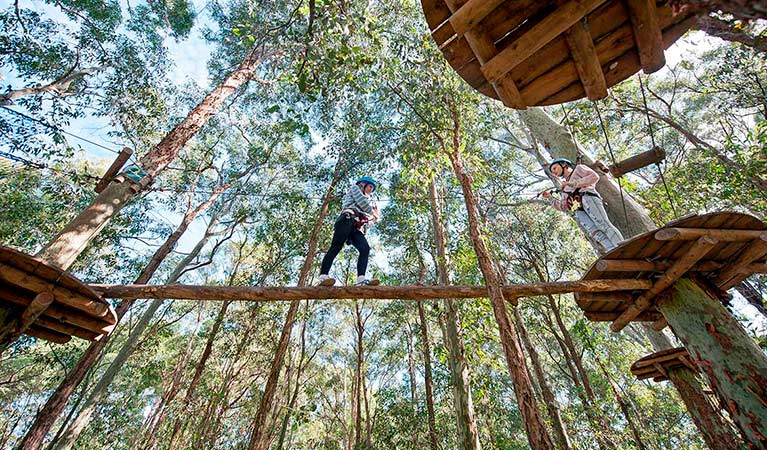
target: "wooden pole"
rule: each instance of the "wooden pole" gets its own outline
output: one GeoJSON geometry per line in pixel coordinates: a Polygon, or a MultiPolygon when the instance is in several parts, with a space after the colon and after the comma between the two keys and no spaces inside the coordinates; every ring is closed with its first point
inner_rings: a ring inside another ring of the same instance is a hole
{"type": "Polygon", "coordinates": [[[650,306],[653,298],[669,287],[677,280],[683,276],[692,266],[709,252],[719,241],[711,236],[704,235],[698,239],[686,253],[672,265],[654,285],[649,290],[644,293],[615,320],[611,327],[612,331],[617,332],[623,329],[627,324],[650,306]]]}
{"type": "Polygon", "coordinates": [[[684,344],[702,371],[709,378],[709,383],[722,405],[726,407],[750,448],[767,448],[767,357],[717,299],[715,293],[709,292],[691,280],[682,278],[673,285],[670,295],[656,304],[676,334],[684,344]]]}
{"type": "Polygon", "coordinates": [[[763,256],[767,253],[767,232],[759,238],[753,241],[748,245],[738,257],[739,258],[721,271],[717,279],[717,284],[721,289],[726,290],[735,284],[740,281],[740,276],[746,267],[763,256]]]}
{"type": "MultiPolygon", "coordinates": [[[[361,286],[327,287],[318,286],[306,287],[251,287],[229,286],[206,286],[173,284],[171,285],[89,285],[106,298],[141,299],[179,299],[215,301],[224,300],[247,301],[280,301],[320,299],[390,299],[411,300],[453,298],[486,298],[488,294],[486,286],[361,286]]],[[[510,298],[574,292],[600,292],[644,290],[652,287],[652,280],[621,279],[613,280],[596,280],[541,283],[511,285],[502,287],[503,294],[510,298]]]]}
{"type": "Polygon", "coordinates": [[[36,295],[32,301],[23,311],[20,317],[16,320],[9,321],[8,326],[4,329],[0,331],[0,354],[12,343],[18,339],[38,318],[54,300],[54,295],[50,292],[46,291],[36,295]]]}
{"type": "Polygon", "coordinates": [[[703,236],[710,236],[722,242],[726,242],[749,241],[755,239],[767,239],[767,231],[763,230],[746,230],[724,229],[688,228],[679,228],[673,227],[671,228],[665,228],[658,231],[654,234],[655,239],[663,241],[674,240],[696,240],[703,236]]]}
{"type": "Polygon", "coordinates": [[[118,172],[128,160],[133,153],[132,149],[125,146],[107,170],[94,189],[95,193],[101,193],[109,184],[118,172]]]}
{"type": "MultiPolygon", "coordinates": [[[[609,167],[610,173],[616,178],[620,177],[630,172],[634,171],[652,164],[661,162],[665,157],[666,154],[664,149],[656,146],[652,149],[641,153],[621,161],[617,162],[609,167]]],[[[661,46],[661,55],[663,55],[662,48],[661,46]]]]}

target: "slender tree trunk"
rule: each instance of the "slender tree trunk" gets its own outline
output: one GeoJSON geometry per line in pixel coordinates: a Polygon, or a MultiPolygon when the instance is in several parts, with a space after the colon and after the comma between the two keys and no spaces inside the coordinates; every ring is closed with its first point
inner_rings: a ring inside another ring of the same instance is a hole
{"type": "Polygon", "coordinates": [[[686,346],[698,365],[708,378],[711,386],[722,405],[726,407],[746,442],[752,448],[767,448],[767,358],[737,322],[722,306],[719,299],[689,279],[682,279],[672,286],[670,295],[658,302],[658,307],[676,334],[686,346]]]}
{"type": "Polygon", "coordinates": [[[355,322],[356,340],[355,344],[356,354],[355,381],[356,379],[355,405],[356,409],[355,414],[355,427],[354,450],[361,450],[362,421],[362,401],[361,397],[363,388],[362,380],[364,375],[363,372],[364,357],[363,348],[363,338],[364,331],[359,304],[359,300],[355,300],[355,322]]]}
{"type": "Polygon", "coordinates": [[[451,163],[455,175],[461,185],[468,217],[469,233],[485,282],[498,326],[502,345],[520,411],[530,445],[534,450],[554,448],[543,420],[538,410],[531,383],[526,370],[526,362],[506,308],[506,301],[501,290],[500,281],[492,262],[489,251],[484,241],[479,224],[479,214],[472,186],[472,179],[463,166],[458,150],[461,146],[459,137],[460,123],[457,111],[452,111],[454,125],[452,149],[446,151],[451,163]]]}
{"type": "MultiPolygon", "coordinates": [[[[289,343],[293,325],[299,305],[299,301],[292,301],[289,307],[280,337],[261,400],[253,422],[253,430],[248,447],[249,450],[266,450],[269,440],[266,435],[266,419],[272,408],[277,385],[285,356],[289,343]]],[[[333,178],[324,197],[310,236],[305,260],[299,273],[298,286],[305,286],[308,281],[310,272],[316,253],[319,233],[327,213],[334,189],[341,177],[344,161],[340,156],[336,164],[333,178]]]]}
{"type": "Polygon", "coordinates": [[[754,49],[759,52],[767,54],[767,39],[760,36],[755,36],[745,31],[739,23],[731,22],[709,15],[700,15],[698,19],[697,23],[693,25],[693,28],[704,32],[709,35],[731,42],[738,42],[754,49]]]}
{"type": "MultiPolygon", "coordinates": [[[[678,375],[690,369],[675,370],[676,375],[670,379],[675,385],[686,406],[699,408],[695,411],[690,411],[690,415],[709,447],[715,450],[732,449],[721,437],[729,433],[730,428],[714,408],[711,408],[702,389],[698,389],[699,384],[685,383],[681,386],[677,386],[677,382],[696,377],[693,373],[678,375]]],[[[654,224],[645,210],[630,198],[625,198],[625,203],[621,202],[618,186],[606,175],[600,173],[600,180],[596,188],[605,201],[605,206],[610,219],[626,238],[655,229],[654,224]],[[624,204],[626,209],[626,215],[623,211],[624,204]],[[627,214],[628,221],[624,220],[627,214]]],[[[566,157],[575,160],[578,153],[576,144],[569,132],[553,120],[541,108],[531,108],[520,112],[520,116],[533,134],[549,151],[552,157],[566,157]]],[[[663,341],[653,329],[645,327],[645,332],[656,351],[666,349],[657,345],[663,341]]],[[[594,163],[586,157],[583,162],[588,165],[594,163]]]]}
{"type": "Polygon", "coordinates": [[[559,405],[546,379],[543,368],[538,354],[530,339],[522,318],[517,307],[512,308],[515,318],[515,323],[524,346],[529,356],[540,387],[551,423],[558,448],[562,450],[569,450],[572,448],[567,429],[561,417],[559,405]]]}
{"type": "Polygon", "coordinates": [[[438,450],[440,449],[436,428],[436,424],[434,408],[433,393],[433,386],[431,366],[431,350],[425,314],[422,301],[417,302],[420,325],[423,350],[425,387],[428,420],[430,443],[431,450],[438,450]]]}
{"type": "MultiPolygon", "coordinates": [[[[246,83],[253,75],[260,64],[267,56],[262,49],[253,49],[236,70],[230,74],[194,108],[189,112],[182,122],[177,125],[149,152],[140,159],[140,165],[146,172],[150,180],[154,180],[176,157],[185,144],[198,133],[201,128],[231,94],[246,83]]],[[[65,270],[69,268],[77,257],[103,228],[137,193],[133,189],[135,185],[129,182],[119,183],[112,182],[97,197],[50,242],[37,255],[47,263],[65,270]]]]}
{"type": "Polygon", "coordinates": [[[175,421],[169,438],[168,447],[170,449],[177,448],[177,441],[182,430],[182,420],[187,420],[191,415],[190,406],[200,382],[205,367],[212,352],[213,346],[218,334],[231,301],[225,301],[221,306],[212,326],[207,339],[206,344],[195,367],[194,373],[185,394],[179,414],[175,421]]]}
{"type": "Polygon", "coordinates": [[[13,104],[13,100],[24,97],[36,95],[41,95],[47,92],[53,92],[59,95],[65,95],[73,82],[89,74],[103,70],[105,67],[91,67],[78,70],[72,70],[68,72],[64,76],[45,85],[41,85],[14,90],[10,90],[4,94],[0,94],[0,105],[9,105],[13,104]]]}
{"type": "MultiPolygon", "coordinates": [[[[445,344],[449,352],[448,362],[451,373],[451,380],[458,437],[458,446],[460,450],[481,450],[471,393],[470,373],[465,354],[459,315],[455,301],[451,299],[444,299],[445,311],[445,344]]],[[[429,198],[431,205],[432,227],[434,236],[437,258],[436,262],[439,285],[449,285],[450,281],[447,248],[442,212],[437,194],[436,184],[433,180],[429,186],[429,198]]]]}

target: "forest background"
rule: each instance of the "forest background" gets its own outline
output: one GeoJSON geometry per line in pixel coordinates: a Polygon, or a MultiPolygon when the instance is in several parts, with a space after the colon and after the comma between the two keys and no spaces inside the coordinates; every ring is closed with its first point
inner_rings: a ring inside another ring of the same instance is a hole
{"type": "MultiPolygon", "coordinates": [[[[579,279],[597,256],[572,219],[547,207],[536,194],[553,186],[542,166],[575,140],[585,154],[608,163],[650,149],[654,140],[668,152],[665,161],[622,178],[620,188],[660,225],[683,215],[724,209],[747,212],[763,219],[767,210],[767,78],[763,24],[714,15],[667,51],[668,67],[644,79],[646,105],[636,76],[615,87],[599,105],[610,144],[608,148],[593,102],[584,101],[518,113],[474,92],[448,66],[429,35],[419,4],[411,1],[168,1],[22,0],[0,3],[0,58],[4,85],[0,98],[0,244],[35,254],[94,197],[94,184],[122,147],[132,148],[134,165],[250,55],[259,55],[253,75],[228,97],[152,184],[111,221],[70,268],[79,278],[96,283],[132,283],[152,263],[159,263],[148,282],[258,286],[312,284],[345,188],[359,175],[372,175],[382,183],[376,194],[384,217],[369,233],[373,256],[371,272],[386,284],[481,284],[483,280],[469,235],[461,183],[453,175],[448,147],[456,151],[470,176],[482,225],[498,273],[506,283],[579,279]]],[[[58,346],[26,336],[0,357],[0,448],[21,448],[36,439],[50,448],[527,448],[527,441],[489,300],[467,301],[312,301],[298,304],[137,300],[79,382],[68,381],[89,347],[82,339],[58,346]],[[50,399],[62,400],[54,414],[50,399]]],[[[653,348],[636,327],[613,335],[605,324],[588,323],[569,295],[524,299],[513,314],[538,400],[558,446],[573,448],[706,448],[673,385],[636,381],[627,368],[653,348]]],[[[767,279],[754,276],[743,296],[736,291],[731,310],[764,349],[767,279]]],[[[356,254],[350,247],[337,260],[333,272],[343,284],[352,282],[356,254]]]]}

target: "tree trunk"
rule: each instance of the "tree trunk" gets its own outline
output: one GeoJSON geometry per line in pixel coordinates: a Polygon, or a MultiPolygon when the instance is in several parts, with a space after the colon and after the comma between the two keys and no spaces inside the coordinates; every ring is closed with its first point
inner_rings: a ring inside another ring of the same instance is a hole
{"type": "Polygon", "coordinates": [[[542,393],[549,417],[553,428],[557,446],[561,450],[571,450],[571,446],[567,429],[561,417],[559,406],[553,393],[546,379],[543,368],[538,354],[530,339],[522,318],[517,307],[512,308],[515,318],[515,323],[524,346],[529,356],[542,393]]]}
{"type": "MultiPolygon", "coordinates": [[[[444,299],[445,315],[445,344],[449,352],[448,362],[451,373],[451,380],[458,437],[458,449],[463,450],[481,450],[471,393],[470,371],[466,360],[459,315],[456,303],[453,299],[444,299]]],[[[441,207],[437,194],[436,184],[433,180],[429,186],[429,198],[431,205],[432,228],[434,236],[437,258],[435,264],[437,268],[439,285],[451,285],[448,267],[447,245],[441,207]]]]}
{"type": "Polygon", "coordinates": [[[0,105],[12,105],[14,100],[20,98],[35,95],[41,95],[47,92],[53,92],[59,95],[64,95],[68,91],[71,84],[78,79],[95,72],[102,71],[105,67],[91,67],[83,69],[68,71],[64,76],[45,85],[41,85],[14,90],[10,90],[4,94],[0,94],[0,105]]]}
{"type": "Polygon", "coordinates": [[[356,341],[355,345],[356,353],[356,357],[355,378],[356,382],[355,403],[356,408],[355,415],[355,427],[354,450],[361,450],[362,421],[362,399],[361,399],[363,387],[362,380],[364,375],[363,372],[364,357],[363,348],[363,338],[364,330],[359,307],[359,301],[355,299],[355,321],[356,341]]]}
{"type": "MultiPolygon", "coordinates": [[[[617,184],[606,175],[600,173],[600,180],[596,188],[605,200],[605,207],[610,219],[626,238],[656,229],[645,209],[628,197],[622,205],[617,184]],[[629,219],[627,223],[623,212],[623,204],[629,219]]],[[[690,411],[690,415],[709,447],[715,450],[732,448],[727,446],[720,446],[723,441],[719,437],[727,434],[730,429],[717,412],[706,400],[706,396],[699,384],[687,384],[678,387],[674,378],[669,378],[675,385],[686,406],[699,408],[695,411],[690,411]]],[[[541,141],[553,157],[577,158],[578,150],[573,138],[565,128],[554,121],[541,108],[530,108],[525,111],[520,111],[520,116],[536,138],[541,141]]],[[[670,347],[660,347],[658,333],[648,327],[643,327],[656,352],[670,347]]],[[[680,381],[695,377],[692,372],[679,377],[680,381]]],[[[584,163],[589,164],[591,160],[584,160],[584,163]]],[[[690,369],[678,369],[683,372],[690,369]]]]}
{"type": "Polygon", "coordinates": [[[479,227],[479,214],[472,186],[472,179],[463,166],[458,150],[461,146],[458,134],[460,124],[457,111],[452,111],[454,128],[452,149],[446,151],[451,163],[455,175],[461,185],[468,217],[469,233],[485,282],[498,326],[502,345],[520,411],[530,445],[534,450],[554,448],[545,425],[538,410],[531,383],[526,370],[526,362],[506,308],[506,302],[501,289],[501,285],[479,227]]]}
{"type": "Polygon", "coordinates": [[[431,366],[431,351],[424,309],[421,301],[417,302],[420,325],[422,342],[423,347],[424,369],[425,387],[428,421],[430,441],[430,446],[431,450],[439,450],[439,445],[436,428],[433,395],[433,386],[431,366]]]}
{"type": "Polygon", "coordinates": [[[723,307],[717,298],[689,279],[682,279],[672,286],[670,295],[657,302],[658,308],[676,334],[686,346],[698,365],[708,378],[711,386],[721,403],[729,412],[745,441],[753,448],[767,448],[767,358],[737,322],[723,307]]]}
{"type": "MultiPolygon", "coordinates": [[[[267,450],[269,439],[267,439],[266,420],[273,407],[274,396],[282,367],[289,343],[295,318],[299,305],[299,301],[292,301],[289,307],[280,337],[261,400],[253,422],[253,430],[248,447],[249,450],[267,450]]],[[[308,281],[310,272],[316,253],[319,234],[333,196],[333,191],[342,176],[343,158],[339,157],[336,163],[333,177],[324,197],[310,235],[305,259],[299,272],[298,286],[305,286],[308,281]]]]}
{"type": "Polygon", "coordinates": [[[182,420],[187,419],[191,416],[191,412],[189,408],[201,379],[204,369],[211,354],[213,346],[231,301],[226,301],[221,306],[209,334],[203,351],[195,367],[195,371],[187,389],[179,412],[172,429],[168,444],[168,449],[172,449],[176,448],[177,441],[182,429],[182,420]]]}
{"type": "MultiPolygon", "coordinates": [[[[232,93],[246,83],[266,56],[263,51],[257,49],[250,52],[235,71],[230,74],[194,108],[189,112],[182,122],[177,125],[150,151],[140,159],[140,165],[145,171],[150,180],[154,180],[176,157],[186,143],[197,134],[202,127],[232,93]]],[[[137,186],[129,182],[118,183],[112,182],[97,197],[50,242],[36,255],[47,263],[65,270],[69,268],[78,256],[112,218],[123,208],[125,204],[138,193],[132,189],[137,186]]]]}
{"type": "Polygon", "coordinates": [[[740,0],[673,0],[669,3],[675,8],[681,9],[690,8],[694,10],[713,11],[719,10],[731,14],[737,18],[746,20],[755,19],[767,19],[767,2],[764,0],[748,1],[740,0]]]}
{"type": "Polygon", "coordinates": [[[731,22],[709,15],[700,15],[698,19],[697,23],[693,25],[693,28],[704,32],[710,36],[713,36],[729,42],[737,42],[752,48],[757,51],[763,53],[767,53],[767,40],[762,37],[751,35],[742,28],[739,23],[731,22]]]}

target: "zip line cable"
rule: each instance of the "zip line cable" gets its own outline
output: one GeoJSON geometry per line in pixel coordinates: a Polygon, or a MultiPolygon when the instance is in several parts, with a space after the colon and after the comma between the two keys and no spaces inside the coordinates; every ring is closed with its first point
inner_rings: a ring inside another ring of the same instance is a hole
{"type": "Polygon", "coordinates": [[[17,162],[29,167],[40,170],[48,170],[69,176],[70,177],[84,177],[98,182],[102,178],[86,173],[81,173],[60,169],[41,163],[33,161],[2,151],[0,151],[0,156],[9,160],[17,162]]]}
{"type": "MultiPolygon", "coordinates": [[[[647,123],[650,134],[651,141],[653,150],[656,148],[656,143],[653,129],[646,97],[644,84],[641,76],[637,74],[639,81],[647,123]]],[[[668,199],[675,219],[678,215],[663,173],[660,162],[655,162],[668,199]]]]}

